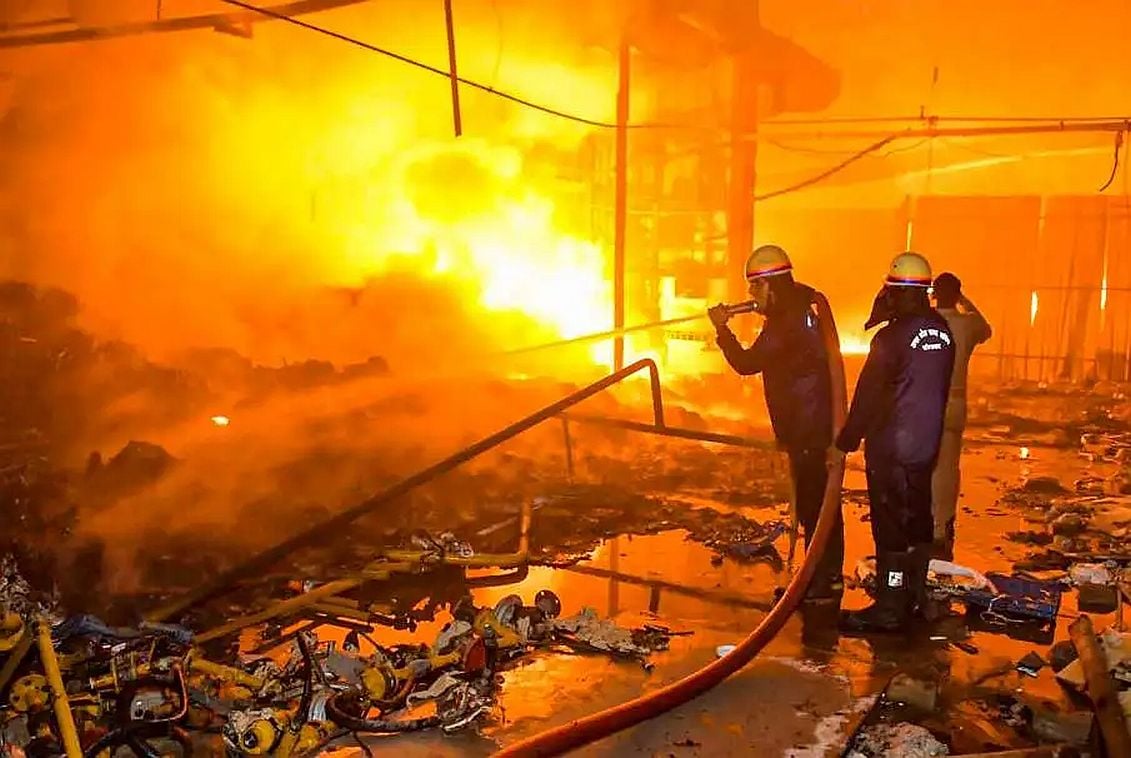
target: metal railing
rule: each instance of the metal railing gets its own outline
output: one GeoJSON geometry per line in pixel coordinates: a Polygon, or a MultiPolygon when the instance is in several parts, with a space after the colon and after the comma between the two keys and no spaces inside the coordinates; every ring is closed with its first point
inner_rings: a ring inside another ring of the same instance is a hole
{"type": "Polygon", "coordinates": [[[295,535],[230,569],[195,589],[147,614],[147,620],[162,621],[181,614],[201,604],[225,595],[252,575],[266,570],[297,550],[313,545],[361,517],[448,472],[551,418],[561,417],[566,441],[567,467],[572,478],[572,444],[569,434],[569,422],[563,414],[566,410],[644,370],[649,373],[654,424],[650,425],[626,420],[587,416],[571,417],[574,421],[612,426],[669,437],[759,448],[765,444],[752,439],[666,426],[658,367],[652,359],[642,359],[561,399],[436,463],[400,481],[381,492],[295,535]]]}

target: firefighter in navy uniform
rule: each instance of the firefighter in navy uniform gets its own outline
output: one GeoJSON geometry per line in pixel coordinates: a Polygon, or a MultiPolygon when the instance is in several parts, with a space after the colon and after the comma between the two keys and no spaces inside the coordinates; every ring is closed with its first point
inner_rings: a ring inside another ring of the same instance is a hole
{"type": "MultiPolygon", "coordinates": [[[[766,245],[756,249],[746,262],[746,275],[756,311],[765,317],[764,327],[755,342],[746,349],[727,325],[731,312],[722,304],[708,310],[717,331],[717,342],[730,366],[740,375],[763,374],[765,396],[775,437],[789,458],[798,518],[803,527],[806,548],[810,543],[820,513],[828,475],[826,462],[833,435],[830,372],[825,344],[822,337],[819,312],[831,320],[831,312],[814,304],[825,303],[824,297],[810,287],[793,281],[791,261],[781,247],[766,245]]],[[[843,521],[838,511],[835,526],[806,596],[813,601],[838,599],[843,590],[842,568],[844,551],[843,521]]]]}
{"type": "Polygon", "coordinates": [[[837,457],[856,450],[863,439],[872,531],[876,550],[876,600],[869,608],[842,613],[841,629],[849,632],[898,631],[904,629],[911,616],[925,602],[925,585],[934,530],[932,511],[932,476],[939,450],[955,354],[954,342],[945,319],[931,307],[928,297],[932,279],[929,263],[919,254],[907,253],[895,257],[866,329],[887,320],[888,324],[875,335],[855,390],[849,413],[832,454],[837,457]]]}

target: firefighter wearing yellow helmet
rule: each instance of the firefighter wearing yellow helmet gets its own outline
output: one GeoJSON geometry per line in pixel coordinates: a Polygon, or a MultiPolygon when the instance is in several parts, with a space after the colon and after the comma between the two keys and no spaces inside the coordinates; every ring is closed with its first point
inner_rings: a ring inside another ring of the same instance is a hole
{"type": "Polygon", "coordinates": [[[872,529],[876,550],[877,585],[875,603],[865,609],[842,614],[841,628],[849,632],[896,631],[905,629],[913,613],[924,608],[927,571],[934,532],[932,512],[932,474],[938,456],[955,354],[954,341],[946,320],[930,305],[931,267],[923,256],[911,252],[898,255],[891,263],[882,290],[877,297],[866,328],[887,322],[872,340],[870,351],[857,383],[847,420],[836,442],[838,456],[857,450],[863,440],[872,529]]]}
{"type": "MultiPolygon", "coordinates": [[[[793,482],[797,515],[804,529],[805,544],[808,548],[821,508],[828,475],[826,461],[833,434],[830,375],[826,348],[821,329],[824,318],[832,323],[832,314],[823,295],[793,278],[791,261],[785,251],[773,244],[756,248],[746,262],[745,273],[756,311],[765,317],[764,327],[752,346],[744,347],[726,323],[734,313],[724,304],[708,310],[717,331],[717,342],[727,362],[740,375],[762,374],[767,406],[777,442],[788,454],[793,482]]],[[[836,600],[843,591],[842,567],[844,551],[843,524],[839,512],[833,531],[806,596],[810,601],[836,600]]]]}

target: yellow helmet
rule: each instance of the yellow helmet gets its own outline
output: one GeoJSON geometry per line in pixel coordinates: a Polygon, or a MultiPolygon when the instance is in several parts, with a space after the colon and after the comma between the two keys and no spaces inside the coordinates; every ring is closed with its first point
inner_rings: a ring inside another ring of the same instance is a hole
{"type": "Polygon", "coordinates": [[[745,275],[748,281],[792,272],[792,265],[789,258],[783,249],[775,245],[762,245],[754,250],[747,260],[745,267],[745,275]]]}
{"type": "Polygon", "coordinates": [[[912,252],[906,252],[895,257],[892,262],[885,283],[890,286],[897,286],[931,288],[933,280],[930,264],[922,255],[912,252]]]}

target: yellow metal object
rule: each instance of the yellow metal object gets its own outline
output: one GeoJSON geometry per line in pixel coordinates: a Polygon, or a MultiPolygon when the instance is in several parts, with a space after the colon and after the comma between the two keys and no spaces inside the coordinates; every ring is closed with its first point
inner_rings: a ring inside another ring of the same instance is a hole
{"type": "Polygon", "coordinates": [[[17,646],[24,637],[26,631],[24,623],[21,617],[15,613],[8,612],[0,616],[0,652],[8,652],[16,648],[17,646]]]}
{"type": "Polygon", "coordinates": [[[495,554],[482,553],[467,557],[441,555],[427,551],[389,550],[384,552],[382,556],[391,561],[413,564],[424,564],[433,563],[474,568],[514,568],[527,564],[529,557],[529,531],[532,519],[532,502],[528,500],[524,502],[520,516],[519,548],[515,553],[495,554]]]}
{"type": "Polygon", "coordinates": [[[381,665],[368,667],[362,671],[361,680],[369,698],[379,701],[384,700],[395,691],[397,684],[397,676],[395,672],[387,667],[381,665]]]}
{"type": "Polygon", "coordinates": [[[262,689],[265,683],[263,680],[237,668],[215,663],[199,657],[194,654],[190,656],[189,665],[190,670],[208,676],[248,688],[254,691],[258,691],[262,689]]]}
{"type": "Polygon", "coordinates": [[[24,713],[44,707],[50,701],[49,687],[46,677],[38,674],[31,674],[17,679],[12,685],[9,695],[9,702],[14,710],[24,713]]]}
{"type": "MultiPolygon", "coordinates": [[[[281,731],[277,722],[265,719],[261,719],[252,723],[241,736],[242,747],[245,753],[252,755],[263,755],[271,753],[273,748],[278,740],[281,731]]],[[[289,754],[289,751],[283,754],[289,754]]]]}
{"type": "Polygon", "coordinates": [[[29,634],[25,634],[15,648],[9,653],[2,669],[0,669],[0,691],[3,691],[13,677],[34,643],[33,635],[29,634]]]}
{"type": "Polygon", "coordinates": [[[297,741],[294,747],[294,752],[300,754],[304,753],[313,749],[334,733],[335,727],[331,722],[308,722],[299,730],[297,741]]]}
{"type": "Polygon", "coordinates": [[[74,720],[60,672],[51,637],[51,628],[46,619],[40,618],[37,622],[37,640],[41,661],[52,693],[54,710],[58,727],[66,758],[82,758],[82,752],[74,720]]]}
{"type": "Polygon", "coordinates": [[[522,644],[522,638],[512,629],[499,621],[493,610],[488,609],[480,612],[476,617],[473,628],[478,635],[484,636],[485,628],[489,626],[494,633],[499,647],[511,647],[522,644]]]}
{"type": "Polygon", "coordinates": [[[342,605],[321,602],[311,605],[312,610],[329,615],[341,618],[351,619],[361,621],[369,621],[371,617],[371,613],[366,610],[360,610],[342,605]]]}
{"type": "Polygon", "coordinates": [[[255,692],[248,688],[228,682],[222,682],[218,690],[218,694],[221,700],[237,702],[248,702],[253,699],[255,692]]]}
{"type": "Polygon", "coordinates": [[[130,680],[149,675],[151,671],[151,665],[146,663],[131,665],[127,671],[121,671],[118,666],[116,660],[111,659],[111,673],[90,679],[90,688],[96,690],[104,690],[109,689],[118,690],[123,679],[130,680]],[[127,674],[123,678],[122,674],[127,674]]]}
{"type": "Polygon", "coordinates": [[[203,643],[229,635],[245,628],[296,612],[312,605],[325,598],[354,589],[364,583],[365,579],[351,578],[329,582],[299,596],[277,603],[262,611],[244,616],[196,636],[196,642],[203,643]]]}
{"type": "Polygon", "coordinates": [[[458,651],[454,651],[443,655],[431,655],[429,659],[430,665],[433,670],[457,663],[462,660],[462,653],[458,651]]]}

